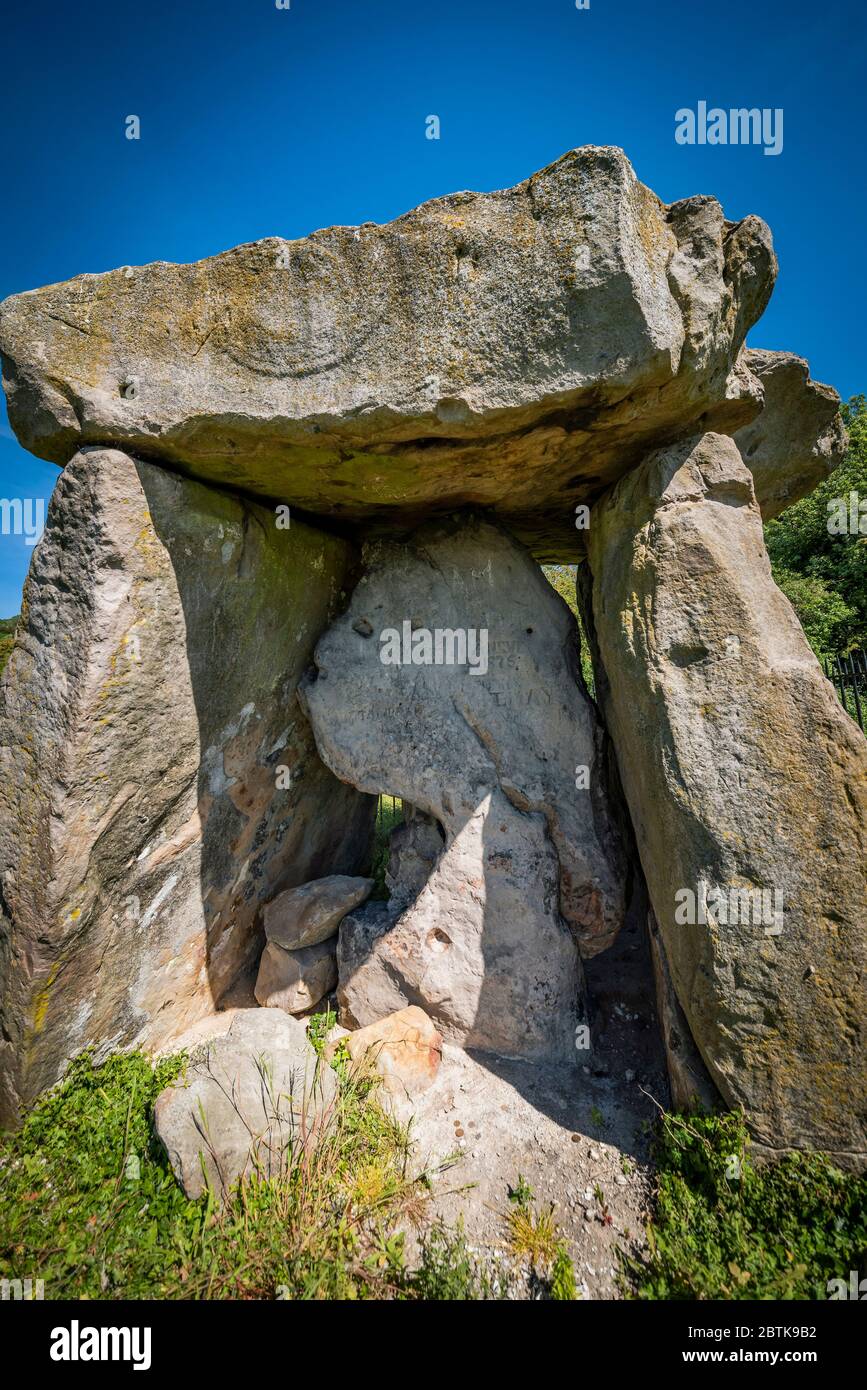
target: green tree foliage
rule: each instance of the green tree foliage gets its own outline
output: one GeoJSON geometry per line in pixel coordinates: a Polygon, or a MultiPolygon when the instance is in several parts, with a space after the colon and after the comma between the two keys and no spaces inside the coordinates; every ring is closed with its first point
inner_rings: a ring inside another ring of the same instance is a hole
{"type": "Polygon", "coordinates": [[[819,655],[867,648],[867,535],[828,532],[830,505],[854,492],[861,501],[867,500],[867,397],[858,394],[842,410],[851,439],[843,464],[810,495],[792,506],[765,527],[766,542],[776,583],[790,600],[814,649],[819,655]]]}

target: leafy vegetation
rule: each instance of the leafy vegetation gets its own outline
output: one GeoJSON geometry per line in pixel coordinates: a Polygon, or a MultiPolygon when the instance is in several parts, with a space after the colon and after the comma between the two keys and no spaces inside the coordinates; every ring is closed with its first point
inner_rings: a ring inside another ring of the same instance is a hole
{"type": "Polygon", "coordinates": [[[312,1016],[309,1020],[307,1030],[307,1035],[310,1042],[318,1056],[322,1057],[328,1034],[337,1023],[337,1012],[331,1009],[327,1009],[312,1016]]]}
{"type": "Polygon", "coordinates": [[[644,1261],[622,1256],[626,1279],[636,1297],[644,1299],[826,1299],[828,1280],[848,1277],[851,1270],[865,1271],[867,1260],[867,1177],[844,1174],[822,1155],[794,1155],[755,1167],[749,1159],[747,1131],[739,1114],[685,1116],[669,1113],[660,1117],[654,1156],[658,1167],[655,1212],[648,1226],[649,1252],[644,1261]]]}
{"type": "Polygon", "coordinates": [[[421,1239],[421,1263],[412,1280],[413,1296],[422,1300],[453,1301],[474,1301],[497,1298],[500,1289],[470,1251],[462,1229],[450,1233],[441,1223],[436,1223],[421,1239]]]}
{"type": "Polygon", "coordinates": [[[850,435],[850,444],[843,464],[813,492],[766,525],[765,536],[775,581],[791,602],[817,655],[867,648],[867,535],[828,533],[829,504],[854,492],[861,501],[867,500],[867,398],[862,395],[853,397],[842,410],[850,435]]]}
{"type": "MultiPolygon", "coordinates": [[[[139,1053],[115,1054],[99,1068],[86,1055],[73,1064],[64,1083],[40,1101],[19,1133],[0,1140],[0,1278],[44,1278],[47,1298],[487,1299],[502,1296],[503,1280],[493,1278],[470,1249],[462,1230],[427,1222],[430,1179],[407,1172],[407,1135],[376,1104],[374,1077],[353,1075],[339,1062],[340,1099],[335,1125],[313,1156],[293,1156],[281,1179],[243,1181],[221,1207],[211,1196],[186,1199],[152,1133],[152,1105],[160,1090],[183,1071],[182,1057],[152,1062],[139,1053]],[[408,1261],[406,1227],[420,1230],[415,1261],[408,1261]]],[[[655,1146],[657,1192],[645,1258],[622,1256],[626,1289],[641,1299],[806,1299],[827,1297],[827,1282],[867,1268],[867,1177],[844,1174],[821,1155],[792,1156],[760,1167],[750,1162],[746,1130],[739,1115],[669,1115],[661,1116],[655,1146]]],[[[549,1208],[535,1210],[533,1189],[519,1176],[504,1219],[510,1255],[529,1264],[535,1296],[570,1300],[578,1297],[572,1263],[549,1208]]],[[[331,1024],[323,1014],[312,1030],[321,1045],[331,1024]]]]}
{"type": "MultiPolygon", "coordinates": [[[[221,1206],[209,1195],[189,1201],[179,1187],[152,1129],[152,1106],[160,1090],[182,1072],[182,1057],[152,1062],[140,1053],[114,1054],[99,1068],[85,1055],[73,1063],[64,1082],[40,1101],[18,1134],[0,1139],[0,1278],[43,1278],[46,1298],[175,1298],[402,1299],[480,1298],[491,1296],[490,1283],[467,1248],[463,1235],[435,1225],[421,1243],[420,1265],[409,1269],[403,1226],[420,1224],[429,1202],[429,1178],[407,1173],[407,1136],[376,1103],[374,1078],[337,1066],[340,1090],[334,1122],[313,1155],[288,1155],[286,1175],[271,1181],[245,1179],[221,1206]]],[[[316,1027],[321,1041],[328,1029],[324,1021],[316,1027]]]]}

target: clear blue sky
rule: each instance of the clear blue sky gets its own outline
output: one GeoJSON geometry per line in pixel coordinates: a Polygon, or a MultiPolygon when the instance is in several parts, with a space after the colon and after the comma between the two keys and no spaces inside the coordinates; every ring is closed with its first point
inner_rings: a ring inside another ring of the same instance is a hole
{"type": "MultiPolygon", "coordinates": [[[[194,260],[264,235],[299,236],[323,225],[388,220],[427,198],[455,190],[505,188],[581,143],[616,144],[625,148],[640,178],[668,202],[699,192],[718,195],[730,219],[757,212],[771,224],[781,267],[775,298],[749,340],[756,345],[794,350],[809,358],[814,375],[847,395],[867,390],[864,336],[865,20],[862,0],[656,0],[592,0],[587,12],[566,0],[295,0],[284,11],[271,0],[158,0],[130,5],[58,2],[8,9],[4,19],[0,122],[3,134],[0,296],[121,264],[194,260]],[[784,148],[776,158],[756,147],[680,146],[674,140],[674,112],[701,100],[712,106],[784,108],[784,148]],[[125,139],[125,117],[141,117],[141,141],[125,139]],[[425,139],[425,116],[440,116],[441,140],[425,139]]],[[[4,411],[0,417],[0,497],[48,497],[58,471],[24,453],[13,440],[4,411]]],[[[16,612],[30,551],[21,537],[0,537],[0,617],[16,612]]]]}

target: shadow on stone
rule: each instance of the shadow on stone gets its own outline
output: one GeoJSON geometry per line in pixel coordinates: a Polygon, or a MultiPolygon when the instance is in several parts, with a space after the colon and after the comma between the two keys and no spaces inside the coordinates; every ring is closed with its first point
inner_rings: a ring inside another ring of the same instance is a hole
{"type": "MultiPolygon", "coordinates": [[[[255,963],[264,947],[261,906],[283,890],[332,873],[354,873],[369,861],[375,800],[338,781],[319,759],[310,728],[295,699],[295,688],[311,657],[315,641],[331,620],[351,582],[356,560],[353,547],[343,540],[293,520],[286,530],[277,529],[275,512],[145,465],[137,467],[155,533],[171,561],[183,615],[190,688],[198,722],[200,755],[196,778],[196,813],[201,832],[200,899],[205,920],[208,978],[215,1003],[255,963]]],[[[173,847],[164,842],[156,848],[165,865],[173,847]]]]}

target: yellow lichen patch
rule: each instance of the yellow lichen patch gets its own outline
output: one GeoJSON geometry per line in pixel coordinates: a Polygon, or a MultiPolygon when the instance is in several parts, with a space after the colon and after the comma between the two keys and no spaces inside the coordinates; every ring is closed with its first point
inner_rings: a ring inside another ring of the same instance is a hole
{"type": "Polygon", "coordinates": [[[33,997],[31,1007],[31,1035],[38,1035],[44,1027],[50,1000],[50,994],[62,964],[62,959],[58,958],[52,965],[47,977],[39,990],[33,997]]]}
{"type": "Polygon", "coordinates": [[[635,229],[648,261],[652,265],[665,263],[670,255],[677,250],[677,241],[674,234],[663,218],[663,206],[657,197],[652,192],[641,185],[637,185],[637,204],[635,222],[635,229]]]}

